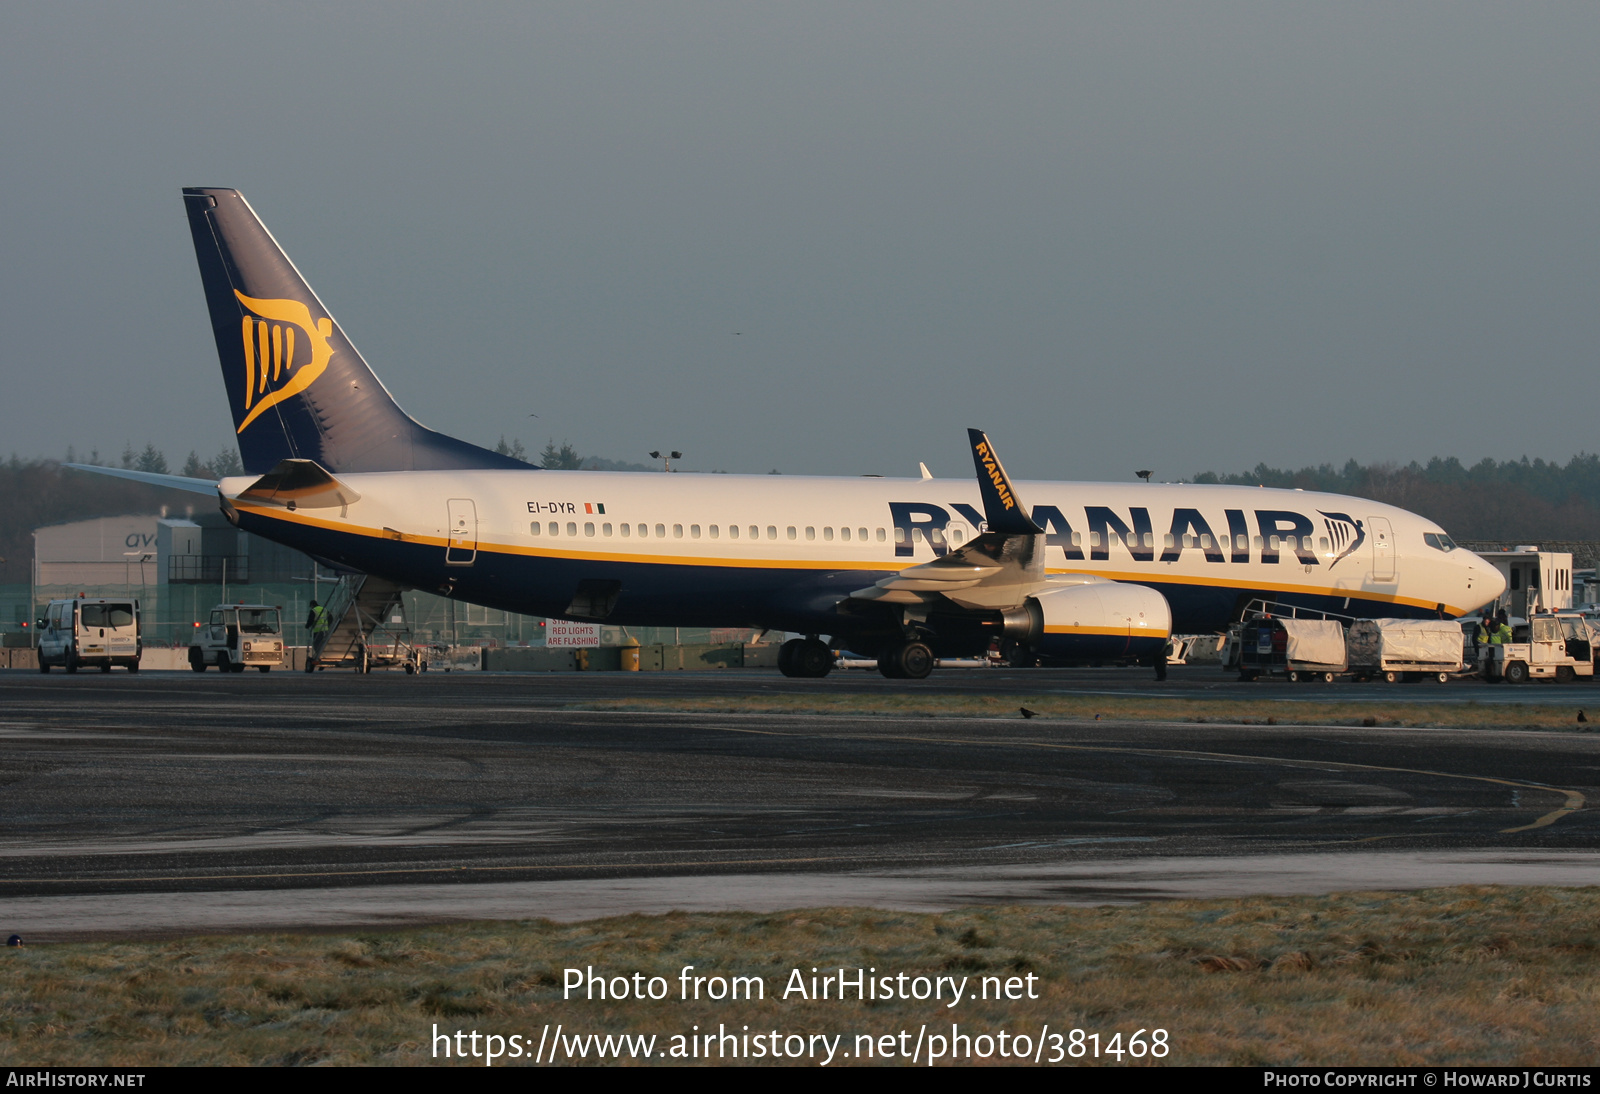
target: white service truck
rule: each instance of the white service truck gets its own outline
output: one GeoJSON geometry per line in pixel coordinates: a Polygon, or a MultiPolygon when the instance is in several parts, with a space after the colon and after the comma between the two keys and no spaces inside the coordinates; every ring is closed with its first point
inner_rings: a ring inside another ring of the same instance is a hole
{"type": "Polygon", "coordinates": [[[209,621],[196,627],[195,640],[189,648],[189,663],[194,672],[203,672],[212,664],[221,672],[241,672],[248,668],[255,668],[264,673],[283,665],[284,645],[281,623],[281,609],[276,606],[238,603],[217,605],[211,610],[209,621]]]}
{"type": "Polygon", "coordinates": [[[1561,683],[1595,675],[1592,634],[1585,618],[1577,613],[1542,613],[1534,615],[1526,624],[1513,624],[1513,641],[1505,644],[1480,644],[1479,649],[1479,672],[1484,679],[1519,684],[1535,678],[1553,679],[1561,683]]]}

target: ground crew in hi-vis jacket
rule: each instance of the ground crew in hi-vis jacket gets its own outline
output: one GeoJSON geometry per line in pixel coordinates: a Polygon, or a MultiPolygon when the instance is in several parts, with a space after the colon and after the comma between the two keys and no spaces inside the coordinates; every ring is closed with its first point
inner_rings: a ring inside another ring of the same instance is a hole
{"type": "Polygon", "coordinates": [[[316,654],[321,648],[327,637],[330,627],[330,618],[326,609],[317,600],[312,600],[305,626],[311,636],[311,647],[307,654],[306,671],[311,673],[315,668],[317,659],[316,654]]]}

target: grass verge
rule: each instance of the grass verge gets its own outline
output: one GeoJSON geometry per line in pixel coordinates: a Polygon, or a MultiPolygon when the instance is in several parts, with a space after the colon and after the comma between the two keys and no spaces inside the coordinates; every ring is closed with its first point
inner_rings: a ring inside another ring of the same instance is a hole
{"type": "Polygon", "coordinates": [[[855,1037],[948,1032],[953,1021],[969,1036],[1082,1029],[1102,1037],[1165,1028],[1171,1052],[1152,1064],[1589,1064],[1600,1054],[1600,889],[1458,888],[1411,893],[1179,902],[1085,909],[987,908],[932,915],[839,908],[786,913],[634,916],[562,925],[545,922],[474,924],[391,933],[211,937],[174,942],[66,944],[6,951],[0,958],[0,1065],[351,1064],[462,1063],[433,1056],[434,1030],[522,1035],[530,1055],[542,1029],[560,1024],[568,1037],[627,1032],[656,1035],[655,1051],[670,1052],[672,1036],[725,1028],[779,1036],[843,1035],[835,1065],[862,1062],[855,1037]],[[779,997],[795,968],[809,981],[811,968],[967,978],[974,993],[983,977],[1035,979],[1035,999],[961,1001],[808,1001],[779,997]],[[661,976],[672,992],[663,1002],[561,1000],[564,969],[592,967],[608,976],[661,976]],[[703,976],[761,975],[766,998],[748,1003],[678,1000],[683,965],[703,976]]]}
{"type": "Polygon", "coordinates": [[[1573,694],[1571,702],[1522,705],[1469,702],[1459,703],[1298,701],[1281,698],[1240,699],[1185,696],[1162,698],[1073,695],[976,694],[915,696],[899,695],[752,695],[592,701],[565,705],[568,710],[755,714],[810,714],[862,716],[1022,718],[1018,704],[1041,716],[1078,721],[1143,721],[1203,723],[1559,730],[1584,733],[1600,726],[1600,691],[1593,695],[1573,694]],[[1596,713],[1594,722],[1575,721],[1585,704],[1596,713]]]}

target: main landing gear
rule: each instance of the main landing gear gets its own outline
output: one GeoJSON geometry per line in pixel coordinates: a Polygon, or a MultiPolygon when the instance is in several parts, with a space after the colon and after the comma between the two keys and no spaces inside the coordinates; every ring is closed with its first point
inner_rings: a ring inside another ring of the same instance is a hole
{"type": "Polygon", "coordinates": [[[832,671],[834,659],[832,652],[827,645],[813,635],[803,639],[790,639],[779,648],[779,667],[784,676],[796,678],[819,678],[827,676],[832,671]]]}
{"type": "Polygon", "coordinates": [[[878,659],[878,667],[881,674],[890,679],[923,679],[930,675],[936,663],[934,653],[925,643],[913,640],[904,642],[888,651],[878,659]]]}

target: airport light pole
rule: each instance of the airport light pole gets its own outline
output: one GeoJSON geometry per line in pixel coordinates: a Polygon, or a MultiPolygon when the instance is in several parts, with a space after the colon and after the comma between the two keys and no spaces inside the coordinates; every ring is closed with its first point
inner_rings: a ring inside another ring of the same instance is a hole
{"type": "Polygon", "coordinates": [[[680,460],[684,454],[675,450],[664,455],[659,451],[652,451],[649,454],[652,459],[658,459],[662,460],[664,467],[664,471],[671,472],[670,460],[680,460]]]}

